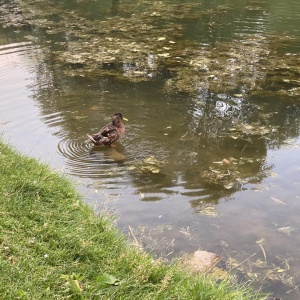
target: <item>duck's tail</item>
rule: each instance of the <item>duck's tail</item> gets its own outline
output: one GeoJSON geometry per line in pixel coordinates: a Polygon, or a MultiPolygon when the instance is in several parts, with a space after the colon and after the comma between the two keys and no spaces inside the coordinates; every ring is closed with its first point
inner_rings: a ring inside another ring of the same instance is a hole
{"type": "Polygon", "coordinates": [[[99,142],[98,142],[93,138],[94,137],[88,134],[87,135],[87,136],[91,142],[93,142],[95,144],[99,144],[99,142]]]}

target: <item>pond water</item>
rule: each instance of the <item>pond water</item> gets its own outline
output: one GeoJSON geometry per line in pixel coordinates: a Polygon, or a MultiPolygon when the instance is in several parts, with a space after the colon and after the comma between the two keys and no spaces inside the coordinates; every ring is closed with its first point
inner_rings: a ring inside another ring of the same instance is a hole
{"type": "Polygon", "coordinates": [[[207,1],[87,1],[18,1],[0,1],[0,89],[0,129],[4,138],[18,150],[48,163],[71,177],[87,202],[97,210],[106,207],[118,217],[117,225],[140,241],[146,250],[169,259],[200,249],[211,251],[223,257],[220,267],[237,275],[238,280],[247,281],[278,298],[299,300],[300,224],[299,214],[300,202],[300,5],[299,0],[207,1]],[[108,122],[114,112],[122,112],[129,120],[126,124],[126,136],[113,147],[93,147],[86,138],[86,133],[95,132],[108,122]]]}

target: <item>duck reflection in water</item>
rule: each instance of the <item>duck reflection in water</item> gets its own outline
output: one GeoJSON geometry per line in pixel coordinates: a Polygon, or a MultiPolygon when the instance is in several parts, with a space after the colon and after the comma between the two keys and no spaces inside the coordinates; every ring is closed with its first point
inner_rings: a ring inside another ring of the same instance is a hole
{"type": "Polygon", "coordinates": [[[124,155],[125,147],[119,143],[117,143],[113,146],[115,147],[103,147],[93,146],[90,150],[90,155],[102,160],[103,159],[108,160],[112,160],[115,162],[121,162],[125,160],[126,158],[125,153],[124,155]]]}

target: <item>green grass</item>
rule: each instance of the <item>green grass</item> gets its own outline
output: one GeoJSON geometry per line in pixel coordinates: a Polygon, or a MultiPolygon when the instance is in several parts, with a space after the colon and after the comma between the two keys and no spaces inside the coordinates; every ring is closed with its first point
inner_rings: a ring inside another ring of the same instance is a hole
{"type": "Polygon", "coordinates": [[[33,159],[26,158],[15,152],[8,146],[0,142],[0,299],[170,299],[262,299],[247,288],[235,287],[224,281],[217,284],[214,279],[192,276],[175,263],[168,266],[159,261],[154,261],[151,256],[129,245],[124,237],[114,226],[112,221],[104,214],[96,217],[91,209],[82,202],[81,198],[67,179],[51,171],[48,166],[41,164],[33,159]]]}

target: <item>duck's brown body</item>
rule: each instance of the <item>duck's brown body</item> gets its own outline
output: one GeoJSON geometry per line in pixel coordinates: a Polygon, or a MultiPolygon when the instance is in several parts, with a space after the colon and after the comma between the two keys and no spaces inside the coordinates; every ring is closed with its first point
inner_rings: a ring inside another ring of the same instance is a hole
{"type": "Polygon", "coordinates": [[[115,113],[112,117],[112,123],[108,124],[101,129],[98,133],[90,135],[88,133],[87,135],[91,142],[96,145],[104,145],[109,146],[111,145],[124,135],[125,131],[125,126],[122,122],[121,119],[127,120],[127,119],[123,117],[121,113],[115,113]]]}

